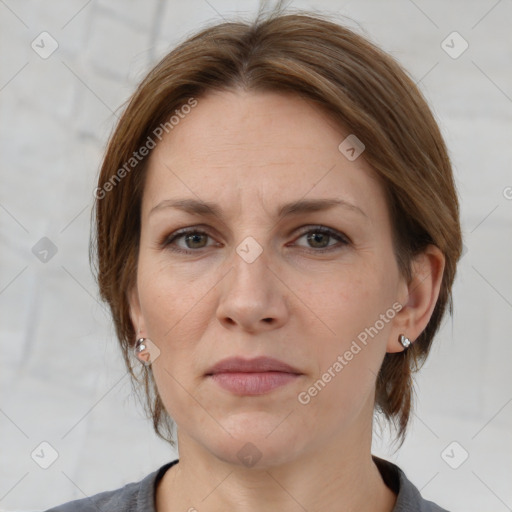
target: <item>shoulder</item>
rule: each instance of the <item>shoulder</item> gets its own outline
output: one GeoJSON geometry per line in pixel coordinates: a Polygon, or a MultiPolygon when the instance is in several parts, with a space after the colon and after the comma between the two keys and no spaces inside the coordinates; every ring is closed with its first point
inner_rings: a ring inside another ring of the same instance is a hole
{"type": "Polygon", "coordinates": [[[49,509],[45,512],[97,512],[98,510],[105,511],[124,510],[132,512],[138,511],[137,506],[138,496],[143,482],[137,483],[130,483],[119,489],[99,493],[92,496],[68,502],[49,509]]]}
{"type": "Polygon", "coordinates": [[[434,503],[423,498],[419,491],[400,468],[394,464],[383,459],[373,456],[373,459],[379,469],[386,484],[397,493],[397,500],[393,512],[448,512],[447,510],[434,503]]]}
{"type": "Polygon", "coordinates": [[[134,512],[144,511],[150,512],[155,510],[154,503],[155,489],[157,483],[168,469],[178,461],[174,461],[166,464],[147,476],[139,482],[135,482],[129,483],[118,489],[99,493],[92,496],[68,502],[49,509],[45,512],[98,512],[99,509],[103,512],[113,511],[134,512]]]}

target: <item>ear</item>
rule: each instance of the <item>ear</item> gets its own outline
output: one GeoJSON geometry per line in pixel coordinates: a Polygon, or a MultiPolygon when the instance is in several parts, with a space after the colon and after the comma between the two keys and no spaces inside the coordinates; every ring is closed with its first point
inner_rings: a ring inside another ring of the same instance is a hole
{"type": "Polygon", "coordinates": [[[414,258],[411,266],[412,274],[410,282],[404,285],[401,303],[403,307],[395,317],[393,331],[387,345],[387,353],[403,352],[404,348],[399,341],[399,335],[403,334],[413,342],[419,337],[426,327],[433,313],[439,295],[445,264],[445,256],[437,246],[429,245],[425,250],[414,258]]]}
{"type": "Polygon", "coordinates": [[[136,287],[136,283],[127,294],[129,306],[129,312],[133,327],[136,333],[137,338],[141,337],[145,337],[145,327],[140,305],[137,286],[136,287]]]}

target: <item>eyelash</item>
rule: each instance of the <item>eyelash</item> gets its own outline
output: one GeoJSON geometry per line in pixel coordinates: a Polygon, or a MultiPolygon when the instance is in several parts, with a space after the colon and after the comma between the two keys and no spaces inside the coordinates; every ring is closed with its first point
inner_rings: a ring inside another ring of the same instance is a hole
{"type": "MultiPolygon", "coordinates": [[[[206,248],[185,250],[171,245],[176,241],[186,236],[195,234],[200,235],[210,236],[209,234],[196,228],[183,228],[185,229],[179,230],[168,236],[164,237],[159,246],[177,253],[188,254],[194,254],[206,248]]],[[[312,233],[320,233],[336,239],[343,246],[352,244],[348,237],[341,233],[332,229],[322,226],[308,226],[309,229],[306,230],[301,233],[298,238],[302,238],[305,235],[312,233]]],[[[323,249],[316,249],[312,248],[306,249],[308,252],[319,253],[321,254],[342,248],[337,244],[334,245],[323,249]]]]}

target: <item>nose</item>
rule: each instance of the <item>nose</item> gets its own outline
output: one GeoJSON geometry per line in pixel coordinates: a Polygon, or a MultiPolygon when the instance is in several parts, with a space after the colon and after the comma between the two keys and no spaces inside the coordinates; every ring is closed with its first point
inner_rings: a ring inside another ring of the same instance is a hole
{"type": "Polygon", "coordinates": [[[242,250],[246,247],[239,247],[239,252],[234,251],[232,261],[232,267],[220,285],[220,297],[217,312],[217,318],[225,327],[231,330],[236,329],[251,333],[276,329],[285,324],[289,314],[288,309],[287,288],[278,276],[278,270],[273,267],[267,256],[268,251],[264,250],[253,260],[254,254],[248,259],[242,250]]]}

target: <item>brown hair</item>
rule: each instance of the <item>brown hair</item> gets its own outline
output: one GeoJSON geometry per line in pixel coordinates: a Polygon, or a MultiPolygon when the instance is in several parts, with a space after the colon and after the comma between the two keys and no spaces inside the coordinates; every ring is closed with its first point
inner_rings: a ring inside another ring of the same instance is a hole
{"type": "Polygon", "coordinates": [[[447,305],[452,313],[451,289],[462,247],[458,200],[447,150],[435,120],[425,100],[413,81],[394,59],[364,38],[322,15],[303,12],[285,14],[275,11],[252,22],[237,21],[221,23],[204,29],[186,40],[167,55],[151,70],[132,96],[110,139],[99,177],[95,204],[96,238],[91,245],[91,257],[97,256],[96,271],[101,297],[109,304],[125,361],[135,387],[142,379],[146,408],[157,434],[172,443],[172,420],[163,407],[151,371],[143,367],[139,376],[135,374],[130,355],[136,336],[129,314],[128,293],[135,284],[140,231],[140,210],[147,156],[134,164],[132,155],[155,138],[155,130],[167,123],[177,108],[210,91],[240,88],[250,91],[279,91],[299,95],[324,109],[342,127],[349,128],[365,145],[364,157],[380,177],[386,191],[393,227],[394,248],[400,271],[410,280],[410,259],[429,244],[434,244],[444,253],[446,261],[439,297],[428,326],[407,351],[386,355],[377,379],[375,405],[398,429],[399,438],[403,439],[411,410],[412,396],[412,374],[426,357],[447,305]]]}

